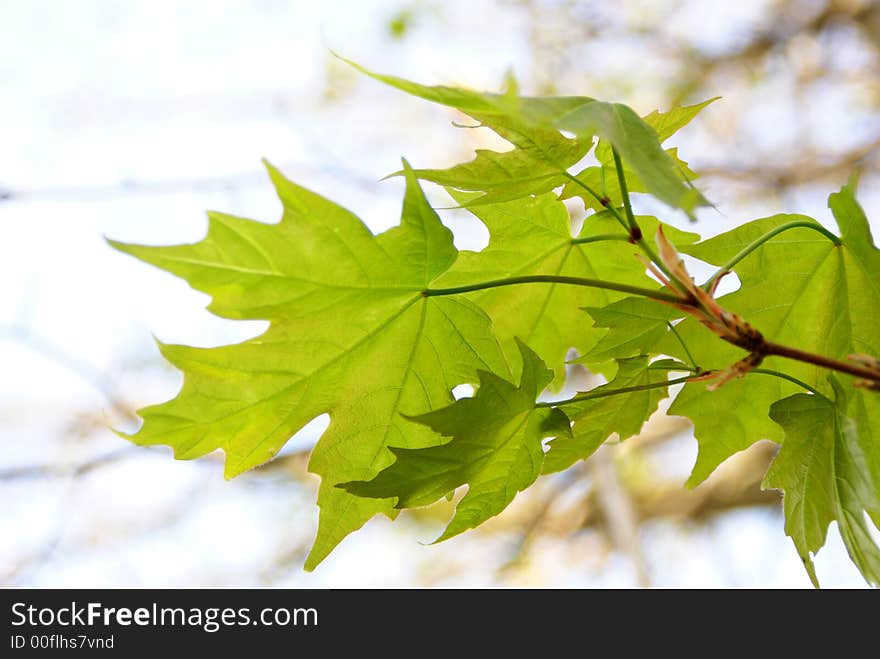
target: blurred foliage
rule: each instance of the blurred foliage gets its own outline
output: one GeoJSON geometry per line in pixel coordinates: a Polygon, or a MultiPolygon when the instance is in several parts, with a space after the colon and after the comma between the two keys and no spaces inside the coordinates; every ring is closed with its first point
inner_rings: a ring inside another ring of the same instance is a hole
{"type": "Polygon", "coordinates": [[[701,122],[708,133],[702,143],[713,150],[694,164],[703,177],[732,180],[742,196],[768,195],[818,181],[834,187],[844,182],[854,167],[874,176],[880,166],[880,115],[880,3],[875,0],[770,0],[742,4],[742,13],[728,3],[679,1],[650,3],[628,0],[617,3],[523,0],[517,3],[529,13],[529,38],[534,57],[532,83],[541,92],[603,89],[604,96],[653,107],[665,107],[719,95],[724,97],[701,122]]]}

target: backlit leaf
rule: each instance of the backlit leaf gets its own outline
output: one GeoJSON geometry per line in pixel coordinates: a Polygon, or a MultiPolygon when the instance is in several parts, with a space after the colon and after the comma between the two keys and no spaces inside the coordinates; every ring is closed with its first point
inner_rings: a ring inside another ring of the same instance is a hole
{"type": "Polygon", "coordinates": [[[531,127],[570,132],[583,142],[596,135],[612,144],[651,194],[672,207],[692,213],[697,206],[706,204],[705,199],[694,189],[686,184],[681,173],[669,155],[661,147],[657,132],[626,105],[601,101],[588,97],[522,97],[511,94],[494,94],[447,86],[425,86],[398,77],[374,73],[350,61],[353,67],[373,78],[398,89],[430,101],[452,107],[474,118],[493,129],[497,121],[500,126],[508,125],[511,121],[531,127]]]}
{"type": "MultiPolygon", "coordinates": [[[[639,433],[644,423],[657,408],[659,401],[667,396],[667,387],[658,386],[620,394],[594,398],[565,405],[565,413],[573,422],[571,437],[560,437],[550,442],[543,469],[544,473],[560,471],[591,455],[615,432],[621,441],[639,433]]],[[[611,391],[657,385],[667,380],[667,371],[651,369],[645,356],[620,360],[617,375],[612,381],[585,394],[601,396],[611,391]]]]}
{"type": "Polygon", "coordinates": [[[447,444],[423,449],[391,448],[397,460],[369,482],[346,483],[342,486],[351,492],[366,497],[396,497],[398,508],[421,506],[433,503],[461,485],[468,484],[468,492],[457,505],[454,517],[437,541],[442,541],[480,524],[501,512],[513,499],[516,494],[533,483],[540,473],[544,456],[542,438],[570,433],[567,417],[560,410],[535,406],[535,399],[554,376],[535,353],[519,342],[523,364],[519,387],[491,373],[480,371],[480,385],[474,397],[458,400],[453,405],[412,419],[451,439],[447,444]]]}
{"type": "MultiPolygon", "coordinates": [[[[806,228],[793,228],[772,238],[745,258],[735,267],[742,288],[718,300],[723,307],[741,315],[772,341],[836,359],[845,359],[850,353],[880,354],[880,253],[874,245],[865,215],[856,202],[852,183],[828,199],[841,233],[842,244],[837,245],[819,232],[806,228]]],[[[790,382],[759,373],[710,393],[701,383],[687,384],[669,411],[693,419],[701,453],[690,482],[695,484],[707,476],[726,457],[760,439],[782,440],[777,426],[768,420],[767,413],[774,402],[797,392],[799,388],[790,382]]],[[[698,244],[682,246],[682,251],[720,266],[765,233],[790,221],[814,222],[805,216],[778,215],[742,225],[729,232],[698,244]]],[[[700,366],[710,369],[723,369],[744,356],[742,349],[723,344],[695,322],[685,321],[680,326],[680,332],[700,366]]],[[[826,370],[815,365],[769,356],[761,367],[790,375],[831,396],[826,370]]],[[[850,415],[859,426],[880,428],[880,409],[875,391],[855,390],[850,415]]],[[[880,478],[880,451],[875,447],[865,449],[875,482],[880,478]]],[[[682,350],[667,337],[662,351],[683,359],[682,350]]]]}
{"type": "Polygon", "coordinates": [[[422,296],[421,292],[456,261],[451,233],[439,222],[410,171],[400,225],[376,237],[352,213],[294,184],[270,166],[270,173],[285,211],[279,224],[269,224],[212,213],[207,238],[193,245],[151,247],[113,243],[115,247],[186,279],[193,287],[212,296],[210,311],[225,318],[270,320],[270,327],[264,334],[239,344],[207,349],[173,345],[162,345],[163,356],[185,373],[183,387],[175,399],[140,411],[145,424],[131,439],[138,444],[169,444],[179,459],[197,458],[219,448],[225,452],[227,478],[270,460],[307,421],[329,412],[331,423],[312,452],[309,469],[321,476],[319,531],[306,567],[313,568],[346,536],[378,512],[393,513],[392,501],[360,498],[334,486],[341,482],[370,478],[394,460],[388,445],[418,447],[433,445],[440,440],[428,427],[408,421],[400,413],[417,414],[449,404],[453,386],[477,380],[477,369],[507,372],[500,350],[490,330],[489,318],[468,299],[422,296]]]}
{"type": "Polygon", "coordinates": [[[764,486],[784,490],[784,503],[786,518],[786,532],[793,540],[812,580],[818,585],[811,557],[824,545],[829,522],[836,521],[842,538],[852,560],[869,583],[880,586],[880,549],[872,538],[866,517],[866,511],[876,515],[880,509],[880,484],[873,480],[864,449],[869,440],[876,449],[875,434],[848,416],[849,405],[845,391],[839,385],[835,387],[835,402],[821,395],[798,394],[774,403],[770,415],[785,430],[785,438],[781,449],[768,471],[764,486]]]}
{"type": "MultiPolygon", "coordinates": [[[[469,209],[489,228],[490,244],[480,252],[462,251],[455,265],[434,284],[436,288],[462,286],[481,281],[531,274],[548,274],[601,279],[643,286],[657,285],[644,274],[644,265],[636,258],[637,248],[624,240],[575,244],[571,229],[571,222],[565,206],[550,194],[498,204],[480,206],[469,209]]],[[[519,353],[513,339],[518,337],[528,344],[556,374],[556,390],[563,383],[565,358],[572,347],[584,354],[606,331],[593,327],[580,307],[599,307],[620,299],[626,294],[606,290],[559,284],[526,284],[478,291],[466,295],[489,314],[510,363],[517,363],[519,353]]],[[[614,234],[625,236],[620,226],[609,213],[602,213],[588,217],[577,238],[614,234]]],[[[664,225],[664,231],[682,244],[692,243],[698,236],[664,225]]],[[[660,224],[654,217],[640,216],[639,221],[645,234],[651,240],[660,224]]],[[[468,199],[461,193],[451,192],[456,200],[468,199]]]]}

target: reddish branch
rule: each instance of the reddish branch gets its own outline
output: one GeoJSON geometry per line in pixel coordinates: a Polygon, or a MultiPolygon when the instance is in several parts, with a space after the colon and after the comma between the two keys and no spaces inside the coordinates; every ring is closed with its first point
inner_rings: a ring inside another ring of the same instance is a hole
{"type": "Polygon", "coordinates": [[[854,354],[849,356],[849,362],[842,361],[768,341],[761,333],[738,315],[721,307],[714,298],[714,291],[721,277],[716,278],[708,291],[696,285],[688,273],[680,256],[671,243],[665,237],[661,227],[657,234],[660,262],[664,266],[662,274],[652,263],[646,261],[646,265],[661,282],[680,299],[675,303],[660,301],[682,311],[695,318],[723,340],[750,352],[746,357],[724,370],[706,373],[694,379],[715,380],[710,388],[717,388],[734,378],[740,378],[758,368],[766,356],[777,356],[815,365],[863,378],[855,382],[856,386],[880,391],[880,360],[868,355],[854,354]]]}

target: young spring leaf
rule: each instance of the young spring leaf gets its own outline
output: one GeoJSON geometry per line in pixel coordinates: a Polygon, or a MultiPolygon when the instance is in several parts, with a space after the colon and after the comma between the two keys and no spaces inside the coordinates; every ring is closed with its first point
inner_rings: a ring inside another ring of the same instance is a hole
{"type": "Polygon", "coordinates": [[[459,203],[468,207],[490,203],[496,203],[548,192],[566,183],[567,179],[565,172],[584,157],[592,146],[592,139],[568,139],[557,131],[532,127],[506,117],[493,117],[490,122],[495,132],[514,145],[513,150],[502,152],[487,150],[477,150],[475,159],[447,169],[417,169],[413,171],[418,178],[463,191],[478,191],[484,194],[463,199],[459,203]]]}
{"type": "Polygon", "coordinates": [[[615,147],[623,159],[644,184],[646,190],[665,203],[691,214],[697,206],[707,204],[701,194],[687,184],[677,166],[663,149],[655,131],[628,106],[617,103],[609,103],[586,97],[522,97],[511,94],[493,94],[446,86],[426,86],[397,77],[372,72],[352,62],[345,60],[358,70],[375,79],[412,95],[457,109],[494,129],[496,121],[502,127],[511,123],[544,129],[569,132],[585,143],[595,134],[615,147]]]}
{"type": "Polygon", "coordinates": [[[185,373],[183,387],[174,400],[139,411],[145,424],[131,439],[138,444],[169,444],[179,459],[192,459],[221,448],[226,453],[226,474],[229,478],[270,459],[307,421],[328,412],[332,423],[313,449],[309,469],[321,476],[319,532],[306,566],[313,569],[344,537],[379,512],[393,514],[392,501],[358,498],[335,486],[340,482],[370,478],[394,460],[386,446],[426,447],[439,441],[428,427],[408,421],[403,416],[441,407],[452,401],[450,390],[459,383],[476,381],[479,368],[506,374],[506,366],[485,314],[465,298],[425,297],[420,293],[453,264],[457,254],[451,235],[430,207],[410,171],[400,225],[375,237],[354,214],[286,180],[275,168],[268,169],[285,211],[279,224],[269,224],[213,213],[206,239],[191,245],[152,247],[112,243],[118,249],[186,279],[191,286],[212,296],[210,311],[225,318],[270,320],[266,333],[239,344],[207,349],[162,345],[163,356],[185,373]]]}
{"type": "MultiPolygon", "coordinates": [[[[587,167],[575,175],[576,180],[566,179],[559,195],[560,200],[565,200],[578,197],[583,201],[585,208],[600,212],[607,207],[620,208],[623,204],[623,197],[613,161],[610,166],[594,165],[587,167]]],[[[641,193],[648,192],[648,188],[633,169],[624,164],[623,169],[629,193],[641,193]]],[[[689,181],[699,178],[697,173],[690,169],[687,163],[679,158],[677,148],[665,150],[675,164],[682,177],[689,181]]]]}
{"type": "Polygon", "coordinates": [[[698,446],[698,455],[686,485],[692,488],[703,482],[726,459],[763,439],[782,442],[782,431],[768,416],[770,405],[775,401],[802,390],[795,384],[761,373],[753,373],[741,380],[732,380],[717,390],[709,391],[706,382],[694,382],[686,384],[669,407],[668,414],[687,417],[694,425],[694,433],[698,446]]]}
{"type": "MultiPolygon", "coordinates": [[[[659,140],[662,144],[679,130],[687,125],[704,109],[709,105],[720,99],[722,97],[713,97],[702,102],[687,106],[675,106],[664,112],[656,110],[643,117],[644,121],[656,131],[659,140]]],[[[607,151],[600,151],[601,162],[611,162],[607,159],[607,151]]]]}
{"type": "MultiPolygon", "coordinates": [[[[581,184],[574,181],[568,181],[560,194],[560,199],[568,199],[576,196],[581,198],[587,208],[599,211],[603,210],[603,205],[587,188],[608,200],[608,204],[614,207],[622,207],[623,201],[613,157],[612,146],[607,140],[600,140],[594,153],[600,164],[588,167],[575,175],[581,184]]],[[[665,141],[681,128],[685,126],[703,109],[718,98],[714,98],[695,105],[675,107],[666,112],[654,111],[643,118],[646,124],[653,128],[660,143],[665,141]]],[[[686,162],[680,159],[677,147],[665,150],[682,178],[689,182],[697,178],[697,174],[691,170],[686,162]]],[[[648,192],[649,189],[634,169],[625,161],[623,166],[629,192],[648,192]]]]}
{"type": "Polygon", "coordinates": [[[516,386],[492,373],[481,371],[479,388],[474,397],[459,400],[450,406],[411,419],[452,440],[443,445],[420,449],[391,448],[397,460],[368,482],[345,483],[339,486],[358,496],[383,498],[396,497],[396,508],[423,506],[435,502],[462,485],[468,483],[468,492],[457,505],[454,517],[436,542],[443,541],[480,524],[504,510],[518,492],[530,486],[540,474],[544,455],[541,442],[544,438],[570,434],[569,421],[561,410],[535,406],[536,398],[552,379],[553,374],[533,351],[518,341],[522,365],[520,384],[516,386]]]}
{"type": "Polygon", "coordinates": [[[573,423],[571,435],[558,437],[549,443],[549,449],[544,460],[543,473],[551,473],[563,470],[593,454],[613,433],[617,433],[621,441],[639,433],[644,423],[657,408],[659,401],[667,396],[669,388],[659,385],[668,379],[666,371],[650,368],[646,357],[619,360],[617,373],[613,381],[583,394],[597,396],[565,405],[564,410],[573,423]],[[625,389],[635,389],[629,392],[612,395],[602,395],[611,392],[625,389]]]}
{"type": "MultiPolygon", "coordinates": [[[[486,280],[533,274],[548,274],[602,279],[636,285],[656,284],[644,274],[644,266],[635,256],[637,248],[625,241],[625,233],[609,213],[597,214],[587,219],[578,237],[572,236],[570,217],[564,205],[549,194],[503,203],[476,207],[469,209],[489,228],[490,244],[480,252],[462,251],[456,263],[434,284],[437,288],[462,286],[486,280]],[[580,244],[575,240],[615,234],[622,239],[580,244]]],[[[467,296],[489,314],[510,363],[516,363],[520,356],[513,337],[521,337],[557,375],[554,388],[558,389],[564,378],[564,365],[567,353],[573,347],[582,353],[590,349],[605,331],[592,328],[580,307],[603,306],[626,295],[612,291],[559,284],[541,284],[501,287],[472,293],[467,296]]],[[[682,244],[691,244],[698,235],[680,231],[664,224],[664,230],[682,244]]],[[[638,218],[644,234],[651,239],[660,223],[653,217],[643,216],[638,218]]],[[[469,198],[466,194],[449,191],[459,203],[469,198]]]]}
{"type": "Polygon", "coordinates": [[[865,513],[871,513],[875,520],[880,512],[880,483],[873,480],[866,448],[876,450],[878,444],[873,433],[852,420],[847,413],[854,401],[848,401],[845,389],[835,385],[835,402],[821,395],[796,394],[773,404],[769,415],[785,430],[785,439],[765,478],[764,487],[784,489],[785,530],[792,539],[814,584],[819,587],[811,557],[824,545],[828,527],[831,521],[836,521],[842,538],[852,560],[869,583],[880,587],[880,550],[871,537],[865,513]],[[870,446],[866,446],[867,433],[872,433],[870,446]]]}
{"type": "MultiPolygon", "coordinates": [[[[796,385],[781,379],[758,373],[741,380],[734,380],[714,391],[709,391],[703,382],[687,383],[672,404],[668,413],[687,417],[693,422],[700,451],[687,485],[693,487],[706,479],[719,464],[735,453],[762,439],[781,442],[782,431],[768,416],[770,407],[774,402],[803,390],[796,385]]],[[[779,234],[738,264],[735,269],[741,281],[741,289],[718,299],[721,305],[740,314],[769,338],[778,341],[790,322],[788,305],[809,284],[810,270],[828,256],[834,245],[819,233],[801,226],[779,234]]],[[[681,251],[714,264],[721,265],[758,239],[774,229],[794,221],[815,222],[804,215],[777,215],[748,223],[698,244],[680,246],[681,251]]],[[[676,329],[699,366],[705,369],[724,369],[745,356],[741,349],[721,342],[697,322],[685,319],[676,329]]],[[[681,345],[671,337],[666,337],[656,350],[683,359],[687,358],[681,345]]],[[[764,366],[777,370],[800,369],[797,365],[770,357],[764,366]]]]}
{"type": "MultiPolygon", "coordinates": [[[[735,270],[742,284],[739,290],[718,300],[724,307],[741,315],[773,342],[797,346],[809,352],[844,360],[851,353],[880,354],[880,253],[874,245],[867,220],[855,199],[853,183],[828,198],[842,236],[838,245],[820,232],[804,227],[791,228],[764,242],[736,265],[735,270]]],[[[734,381],[711,393],[700,382],[687,385],[670,408],[670,413],[688,416],[694,423],[701,452],[690,483],[695,484],[707,476],[723,459],[761,439],[781,440],[778,426],[764,416],[773,403],[798,391],[797,385],[759,373],[740,381],[734,381]]],[[[806,216],[778,215],[749,223],[696,245],[682,246],[682,251],[714,264],[722,265],[770,231],[793,221],[818,224],[806,216]]],[[[741,349],[718,344],[717,338],[695,323],[685,320],[679,331],[702,368],[725,368],[744,356],[741,349]]],[[[814,365],[768,356],[762,367],[790,375],[831,396],[824,369],[814,365]]],[[[880,429],[880,410],[876,392],[854,390],[850,416],[861,426],[880,429]]],[[[866,451],[875,481],[880,480],[880,450],[866,451]]],[[[683,358],[681,351],[667,336],[662,352],[683,358]]]]}
{"type": "Polygon", "coordinates": [[[575,361],[579,363],[594,364],[609,360],[656,353],[656,347],[670,330],[669,325],[671,321],[681,318],[683,314],[678,310],[667,305],[660,304],[653,300],[637,297],[627,297],[603,307],[588,307],[584,310],[594,319],[594,328],[605,328],[609,330],[593,347],[575,361]]]}

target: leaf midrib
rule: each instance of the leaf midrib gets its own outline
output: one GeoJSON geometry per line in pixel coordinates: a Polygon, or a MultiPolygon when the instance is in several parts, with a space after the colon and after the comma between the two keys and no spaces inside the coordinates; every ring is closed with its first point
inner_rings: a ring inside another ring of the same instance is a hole
{"type": "Polygon", "coordinates": [[[322,288],[328,288],[340,290],[398,291],[421,291],[424,286],[376,286],[368,284],[363,286],[351,285],[341,285],[294,276],[290,274],[241,267],[189,258],[173,257],[166,257],[161,260],[197,266],[205,268],[232,272],[307,284],[322,288]]]}

